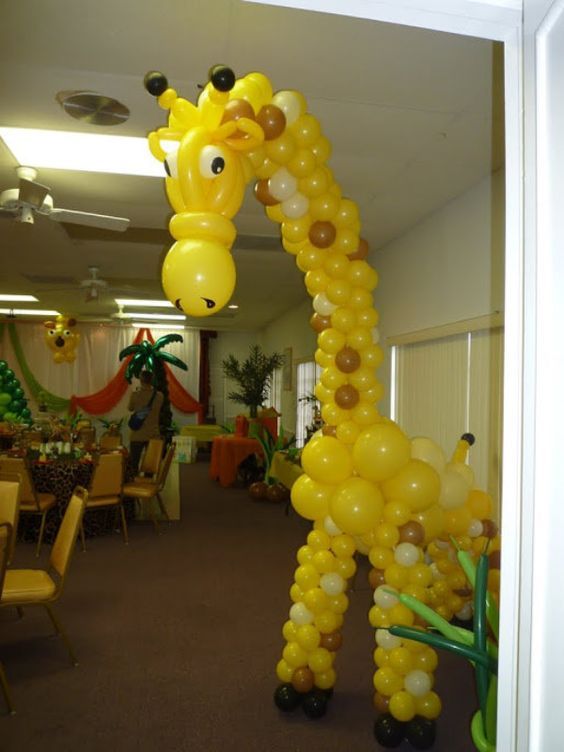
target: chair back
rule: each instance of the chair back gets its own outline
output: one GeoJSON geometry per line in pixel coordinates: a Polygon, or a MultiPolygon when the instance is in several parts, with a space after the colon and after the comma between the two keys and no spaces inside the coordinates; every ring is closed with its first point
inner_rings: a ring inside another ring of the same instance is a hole
{"type": "Polygon", "coordinates": [[[16,474],[0,473],[0,523],[8,522],[12,527],[12,536],[9,548],[8,559],[8,565],[12,561],[15,548],[16,538],[16,533],[18,526],[20,502],[21,476],[16,474]]]}
{"type": "Polygon", "coordinates": [[[0,474],[20,475],[20,502],[33,503],[39,512],[39,504],[33,483],[30,469],[28,464],[25,459],[8,457],[6,458],[0,458],[0,474]]]}
{"type": "Polygon", "coordinates": [[[8,522],[0,522],[0,597],[2,592],[6,568],[7,568],[8,560],[13,532],[12,525],[8,522]]]}
{"type": "Polygon", "coordinates": [[[58,574],[61,579],[58,589],[59,595],[62,590],[66,573],[72,556],[88,496],[88,492],[83,488],[77,485],[69,502],[61,523],[51,550],[49,564],[58,574]]]}
{"type": "Polygon", "coordinates": [[[99,442],[100,449],[111,450],[117,449],[122,446],[122,439],[121,434],[112,434],[106,433],[101,436],[99,442]]]}
{"type": "Polygon", "coordinates": [[[172,442],[167,449],[165,456],[159,468],[159,472],[157,478],[157,483],[159,491],[163,489],[166,483],[167,477],[171,466],[175,451],[175,447],[172,442]]]}
{"type": "Polygon", "coordinates": [[[163,455],[164,440],[159,438],[151,438],[148,443],[140,463],[139,472],[156,476],[162,463],[163,455]]]}
{"type": "Polygon", "coordinates": [[[97,498],[107,496],[112,496],[121,494],[123,482],[124,462],[122,453],[109,453],[100,455],[96,464],[88,492],[89,498],[97,498]]]}

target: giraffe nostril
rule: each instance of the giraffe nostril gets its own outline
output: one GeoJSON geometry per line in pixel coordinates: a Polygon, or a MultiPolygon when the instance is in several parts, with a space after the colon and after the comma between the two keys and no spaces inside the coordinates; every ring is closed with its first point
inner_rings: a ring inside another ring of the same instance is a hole
{"type": "Polygon", "coordinates": [[[214,303],[216,302],[211,299],[203,297],[202,300],[204,300],[208,309],[214,308],[216,304],[214,303]]]}
{"type": "Polygon", "coordinates": [[[182,312],[183,312],[183,308],[181,304],[181,299],[179,298],[177,299],[176,299],[174,304],[177,309],[182,312]]]}

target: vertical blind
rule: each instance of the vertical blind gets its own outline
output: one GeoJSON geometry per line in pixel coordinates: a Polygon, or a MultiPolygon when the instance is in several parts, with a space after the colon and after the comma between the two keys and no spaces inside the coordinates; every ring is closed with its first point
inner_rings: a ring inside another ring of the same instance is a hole
{"type": "Polygon", "coordinates": [[[475,474],[476,486],[488,491],[499,505],[501,478],[503,353],[503,330],[498,327],[394,346],[395,375],[393,417],[409,436],[426,436],[437,442],[449,457],[462,433],[471,432],[477,441],[470,451],[470,462],[475,474]]]}
{"type": "Polygon", "coordinates": [[[321,372],[321,367],[312,361],[298,363],[296,374],[297,388],[296,395],[297,403],[296,426],[296,446],[303,447],[307,436],[307,427],[312,424],[314,416],[314,411],[315,403],[304,398],[313,396],[314,389],[321,372]]]}

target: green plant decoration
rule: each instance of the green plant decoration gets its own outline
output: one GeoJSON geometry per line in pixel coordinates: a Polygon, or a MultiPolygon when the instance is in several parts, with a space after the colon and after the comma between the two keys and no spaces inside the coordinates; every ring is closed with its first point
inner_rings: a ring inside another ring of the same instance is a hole
{"type": "Polygon", "coordinates": [[[274,370],[281,367],[284,362],[284,355],[280,353],[274,353],[270,355],[265,354],[259,345],[251,345],[249,349],[249,357],[241,363],[231,353],[222,363],[224,375],[238,384],[239,391],[230,392],[227,397],[233,401],[248,406],[251,419],[257,417],[258,408],[264,405],[274,370]]]}
{"type": "Polygon", "coordinates": [[[276,482],[269,476],[275,453],[289,447],[295,443],[297,437],[293,436],[289,439],[285,438],[282,431],[281,431],[276,440],[269,431],[261,426],[253,425],[249,435],[258,440],[262,448],[264,459],[264,481],[268,486],[276,482]]]}
{"type": "Polygon", "coordinates": [[[132,356],[125,373],[126,380],[130,383],[133,377],[139,377],[142,371],[146,370],[153,374],[153,386],[163,394],[163,402],[160,413],[160,427],[161,435],[169,439],[173,436],[171,407],[165,367],[165,362],[186,371],[188,367],[182,360],[162,349],[167,345],[173,342],[184,342],[181,335],[173,333],[165,335],[156,340],[154,344],[147,340],[126,347],[119,354],[120,361],[126,357],[132,356]]]}

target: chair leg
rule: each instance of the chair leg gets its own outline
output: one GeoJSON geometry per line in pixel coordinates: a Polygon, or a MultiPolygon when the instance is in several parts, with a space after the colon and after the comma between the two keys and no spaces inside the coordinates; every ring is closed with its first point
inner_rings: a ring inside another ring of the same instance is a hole
{"type": "Polygon", "coordinates": [[[7,707],[10,715],[14,715],[16,711],[12,701],[10,690],[6,675],[4,669],[3,665],[0,661],[0,683],[7,707]]]}
{"type": "Polygon", "coordinates": [[[120,506],[121,520],[122,528],[122,532],[125,544],[128,545],[129,541],[128,536],[128,531],[124,508],[122,503],[120,506]]]}
{"type": "Polygon", "coordinates": [[[60,622],[57,618],[52,608],[47,604],[41,604],[44,605],[49,615],[57,634],[61,636],[66,646],[73,665],[76,666],[78,665],[78,661],[76,657],[68,637],[62,627],[60,622]]]}
{"type": "Polygon", "coordinates": [[[45,511],[42,515],[38,540],[36,548],[36,557],[38,558],[40,554],[40,550],[44,533],[44,530],[46,521],[47,511],[45,511]]]}
{"type": "Polygon", "coordinates": [[[170,522],[170,519],[167,511],[165,506],[159,493],[157,493],[157,499],[161,512],[164,516],[166,520],[170,522]]]}
{"type": "Polygon", "coordinates": [[[159,523],[157,518],[155,514],[154,506],[155,505],[151,503],[153,499],[149,499],[147,505],[148,512],[151,520],[153,524],[155,532],[158,536],[159,533],[159,523]]]}
{"type": "Polygon", "coordinates": [[[79,532],[81,541],[81,543],[83,552],[86,552],[85,535],[84,530],[83,523],[81,520],[79,532]]]}
{"type": "Polygon", "coordinates": [[[22,619],[24,614],[23,609],[22,607],[18,606],[16,606],[16,610],[18,615],[20,619],[22,619]]]}

